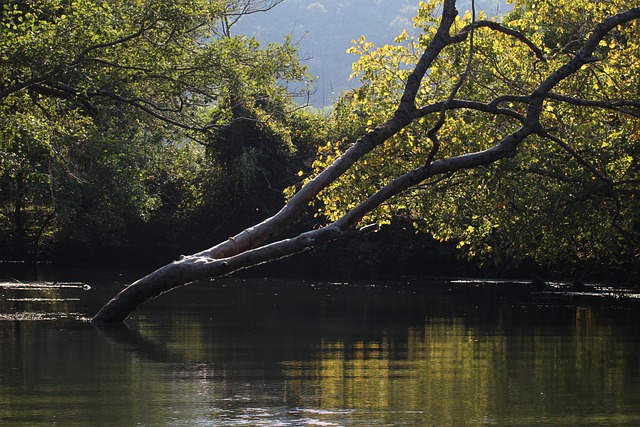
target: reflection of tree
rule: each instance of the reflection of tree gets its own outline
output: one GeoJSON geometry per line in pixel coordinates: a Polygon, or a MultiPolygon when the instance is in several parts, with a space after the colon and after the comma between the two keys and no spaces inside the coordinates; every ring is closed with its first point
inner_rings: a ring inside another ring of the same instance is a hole
{"type": "Polygon", "coordinates": [[[146,338],[139,332],[130,328],[125,323],[117,325],[94,325],[95,329],[115,343],[124,347],[135,356],[138,358],[159,362],[163,362],[180,359],[178,355],[173,354],[166,346],[161,343],[156,343],[146,338]]]}
{"type": "Polygon", "coordinates": [[[287,364],[288,390],[303,400],[312,394],[316,400],[306,404],[316,404],[324,409],[349,408],[367,413],[374,412],[391,424],[398,416],[398,410],[420,425],[452,425],[481,423],[491,419],[502,422],[536,423],[546,419],[549,423],[574,424],[591,418],[595,409],[610,406],[610,413],[623,416],[628,386],[626,378],[638,378],[638,366],[626,365],[628,351],[637,351],[638,341],[632,337],[616,335],[611,325],[598,324],[593,309],[573,308],[574,325],[532,327],[532,333],[488,333],[468,326],[463,319],[430,319],[423,328],[410,329],[406,348],[397,349],[390,340],[352,343],[349,349],[341,342],[322,343],[317,361],[287,364]],[[319,385],[317,392],[313,394],[311,389],[319,385]]]}
{"type": "Polygon", "coordinates": [[[375,287],[330,286],[291,284],[291,294],[281,282],[238,282],[232,286],[209,288],[206,293],[199,287],[188,288],[181,302],[169,297],[165,304],[178,304],[184,310],[165,310],[162,299],[154,302],[151,311],[135,318],[134,332],[127,328],[106,329],[106,335],[132,356],[128,373],[134,381],[147,381],[165,395],[204,401],[211,409],[207,421],[231,424],[236,419],[260,419],[250,408],[265,408],[274,421],[302,419],[313,416],[315,420],[345,424],[395,425],[401,417],[407,425],[471,425],[492,422],[502,425],[520,424],[575,425],[591,422],[600,410],[625,421],[625,408],[634,403],[634,384],[640,376],[638,358],[640,343],[634,326],[635,311],[531,303],[515,290],[510,295],[494,285],[490,288],[466,287],[440,293],[434,290],[395,293],[375,287]],[[152,377],[160,372],[164,379],[155,385],[152,377]]]}

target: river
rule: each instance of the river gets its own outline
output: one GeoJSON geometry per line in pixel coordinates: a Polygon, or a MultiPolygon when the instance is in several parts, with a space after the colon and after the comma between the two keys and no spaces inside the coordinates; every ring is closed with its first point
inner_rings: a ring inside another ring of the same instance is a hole
{"type": "Polygon", "coordinates": [[[640,426],[640,314],[637,295],[589,286],[583,292],[570,293],[561,284],[541,293],[524,283],[496,281],[403,279],[354,282],[228,278],[178,289],[143,306],[124,325],[97,329],[87,319],[136,273],[72,272],[30,281],[7,277],[0,279],[0,425],[123,426],[520,426],[640,426]]]}

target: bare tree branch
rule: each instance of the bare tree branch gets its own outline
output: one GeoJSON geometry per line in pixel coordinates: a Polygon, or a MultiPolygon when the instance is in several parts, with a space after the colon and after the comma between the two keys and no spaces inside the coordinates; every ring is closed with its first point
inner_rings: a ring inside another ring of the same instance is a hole
{"type": "Polygon", "coordinates": [[[609,101],[587,100],[554,93],[549,93],[546,98],[581,107],[592,107],[611,110],[627,115],[638,118],[640,118],[640,101],[621,100],[617,101],[609,101]],[[627,107],[635,108],[634,109],[626,108],[627,107]]]}
{"type": "Polygon", "coordinates": [[[272,9],[284,1],[285,0],[228,0],[222,24],[223,26],[223,35],[227,37],[231,35],[230,30],[242,17],[258,13],[266,12],[272,9]]]}
{"type": "MultiPolygon", "coordinates": [[[[468,58],[465,69],[454,86],[447,100],[442,105],[438,121],[427,131],[427,136],[432,142],[432,147],[424,164],[428,165],[432,162],[440,147],[440,142],[437,133],[445,123],[447,107],[454,99],[468,77],[471,71],[474,53],[474,30],[473,25],[469,31],[469,40],[470,38],[468,58]]],[[[475,21],[475,1],[472,0],[472,25],[475,21]]]]}
{"type": "Polygon", "coordinates": [[[498,32],[500,32],[515,38],[519,40],[529,47],[540,61],[546,61],[546,58],[542,50],[537,46],[523,34],[517,30],[511,29],[497,22],[484,20],[475,21],[470,24],[461,30],[455,39],[464,39],[475,28],[481,28],[486,27],[498,32]]]}

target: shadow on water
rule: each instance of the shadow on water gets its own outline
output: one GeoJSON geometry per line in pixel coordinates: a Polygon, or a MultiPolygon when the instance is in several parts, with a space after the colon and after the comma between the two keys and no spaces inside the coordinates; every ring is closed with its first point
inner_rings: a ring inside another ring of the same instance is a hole
{"type": "Polygon", "coordinates": [[[133,357],[156,362],[173,362],[182,360],[182,356],[177,353],[170,351],[164,343],[160,342],[154,342],[145,337],[138,331],[130,328],[127,324],[123,323],[110,324],[100,323],[102,324],[91,324],[100,334],[115,344],[123,347],[128,352],[132,353],[133,357]]]}

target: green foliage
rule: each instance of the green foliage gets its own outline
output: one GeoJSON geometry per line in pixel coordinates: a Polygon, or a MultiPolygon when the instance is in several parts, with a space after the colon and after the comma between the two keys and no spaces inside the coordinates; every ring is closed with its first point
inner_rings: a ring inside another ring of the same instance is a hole
{"type": "MultiPolygon", "coordinates": [[[[599,58],[556,87],[553,98],[545,101],[541,125],[549,130],[549,137],[530,137],[515,157],[493,165],[430,180],[379,207],[372,215],[363,219],[384,224],[398,216],[412,219],[417,230],[426,231],[442,241],[453,240],[469,255],[511,262],[527,259],[549,264],[571,261],[619,263],[628,267],[640,265],[640,129],[637,110],[640,81],[638,23],[616,28],[599,47],[599,58]]],[[[517,97],[529,95],[540,82],[572,56],[597,23],[616,12],[635,6],[630,0],[614,2],[516,2],[514,11],[503,18],[503,25],[520,31],[544,50],[544,62],[523,41],[483,26],[474,31],[473,48],[468,41],[447,47],[425,77],[417,102],[419,107],[447,100],[469,65],[469,72],[455,99],[486,103],[497,98],[500,106],[522,114],[528,105],[517,97]]],[[[334,120],[346,127],[319,151],[314,167],[317,172],[333,162],[357,137],[388,119],[398,103],[411,68],[435,33],[437,2],[422,3],[413,25],[421,30],[420,36],[399,35],[394,44],[377,48],[361,37],[349,51],[357,55],[353,77],[361,79],[362,87],[343,95],[336,105],[334,120]]],[[[437,111],[413,123],[366,156],[322,194],[322,202],[316,206],[319,215],[331,220],[337,219],[396,176],[423,165],[433,148],[427,134],[442,113],[437,111]]],[[[466,109],[449,110],[439,134],[441,145],[434,160],[485,150],[521,126],[517,119],[466,109]]],[[[472,22],[468,12],[454,24],[455,33],[472,22]]]]}
{"type": "Polygon", "coordinates": [[[217,132],[208,145],[208,154],[221,176],[212,195],[217,195],[216,200],[212,200],[214,206],[223,207],[222,212],[217,216],[223,218],[227,216],[225,212],[233,206],[235,224],[229,228],[240,230],[279,211],[284,203],[283,190],[298,181],[300,176],[310,171],[310,161],[318,147],[325,141],[328,135],[328,120],[318,113],[297,107],[286,98],[279,98],[279,102],[259,102],[250,106],[251,110],[244,110],[224,128],[217,132]]]}
{"type": "MultiPolygon", "coordinates": [[[[231,200],[216,196],[229,180],[240,182],[247,193],[266,174],[273,183],[288,173],[293,177],[300,167],[290,165],[301,142],[290,136],[288,110],[294,108],[287,85],[309,79],[290,39],[263,47],[253,38],[220,33],[219,28],[230,24],[224,13],[237,13],[236,2],[224,0],[53,1],[18,0],[3,3],[0,14],[0,235],[6,243],[1,255],[16,258],[41,258],[66,248],[119,247],[154,227],[174,227],[193,218],[206,216],[201,211],[222,200],[228,211],[231,200]],[[226,151],[218,136],[244,122],[253,126],[253,140],[245,147],[226,151]],[[208,146],[221,144],[213,149],[227,154],[223,160],[208,158],[198,142],[208,146]],[[226,164],[234,164],[243,177],[225,176],[226,164]]],[[[307,90],[303,82],[299,90],[307,90]]]]}

